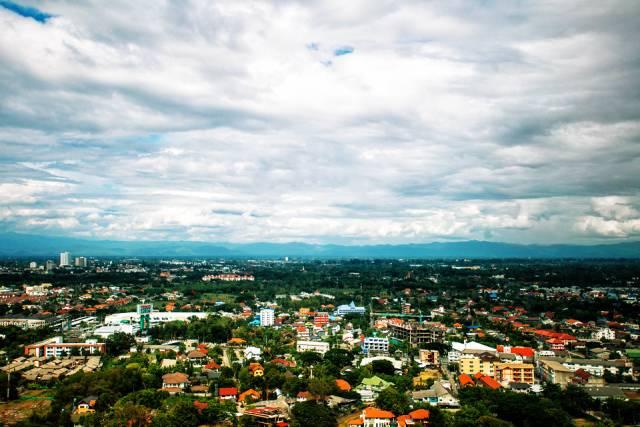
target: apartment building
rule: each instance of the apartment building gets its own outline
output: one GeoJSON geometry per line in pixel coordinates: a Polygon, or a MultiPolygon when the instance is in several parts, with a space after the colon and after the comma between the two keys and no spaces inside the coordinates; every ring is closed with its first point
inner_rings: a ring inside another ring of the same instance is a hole
{"type": "Polygon", "coordinates": [[[439,322],[423,322],[407,321],[393,318],[395,319],[389,319],[388,326],[390,332],[393,337],[404,341],[415,347],[423,343],[443,342],[447,327],[439,322]]]}
{"type": "Polygon", "coordinates": [[[48,358],[53,357],[58,358],[65,355],[69,355],[76,350],[81,353],[87,354],[106,353],[106,344],[97,342],[97,340],[88,340],[84,343],[64,343],[62,336],[57,336],[37,343],[35,343],[24,347],[24,354],[39,357],[44,357],[48,358]]]}
{"type": "Polygon", "coordinates": [[[494,354],[487,352],[484,353],[476,354],[462,354],[459,359],[459,369],[462,374],[473,375],[480,373],[487,376],[494,377],[494,364],[500,361],[494,354]]]}
{"type": "Polygon", "coordinates": [[[365,354],[384,354],[388,353],[389,349],[389,342],[388,338],[372,337],[366,337],[363,342],[362,349],[365,354]]]}
{"type": "Polygon", "coordinates": [[[508,384],[513,382],[530,384],[534,384],[534,365],[527,363],[495,363],[494,366],[495,379],[499,382],[506,386],[508,384]]]}

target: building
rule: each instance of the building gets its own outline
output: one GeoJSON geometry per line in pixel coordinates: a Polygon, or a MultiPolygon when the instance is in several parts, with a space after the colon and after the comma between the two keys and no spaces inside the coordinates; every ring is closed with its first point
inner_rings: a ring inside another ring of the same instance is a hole
{"type": "Polygon", "coordinates": [[[423,349],[419,349],[419,361],[424,364],[431,366],[440,366],[440,358],[439,351],[435,350],[423,349]]]}
{"type": "Polygon", "coordinates": [[[335,313],[339,316],[344,316],[350,314],[364,315],[366,310],[365,309],[365,308],[360,306],[356,306],[353,301],[349,304],[339,305],[336,309],[335,313]]]}
{"type": "Polygon", "coordinates": [[[59,266],[61,267],[70,266],[70,253],[68,252],[61,252],[60,255],[60,261],[59,266]]]}
{"type": "Polygon", "coordinates": [[[296,344],[296,351],[300,353],[307,351],[315,352],[323,355],[330,350],[330,346],[328,342],[318,341],[302,341],[298,340],[296,344]]]}
{"type": "Polygon", "coordinates": [[[402,314],[410,314],[411,312],[411,304],[409,303],[402,303],[401,306],[401,310],[402,314]]]}
{"type": "Polygon", "coordinates": [[[387,354],[389,350],[389,342],[388,338],[372,337],[366,337],[363,342],[362,349],[365,354],[387,354]]]}
{"type": "Polygon", "coordinates": [[[478,373],[492,377],[494,376],[494,364],[500,360],[493,354],[488,352],[477,354],[464,354],[460,356],[459,363],[459,369],[461,373],[471,375],[478,373]]]}
{"type": "Polygon", "coordinates": [[[39,285],[23,285],[25,293],[29,296],[47,296],[50,292],[52,287],[52,283],[42,283],[39,285]]]}
{"type": "Polygon", "coordinates": [[[178,372],[173,373],[168,373],[162,376],[163,383],[162,386],[162,390],[174,394],[184,392],[190,385],[190,381],[188,375],[178,372]]]}
{"type": "Polygon", "coordinates": [[[517,383],[534,384],[534,368],[533,364],[525,363],[495,363],[494,365],[495,379],[499,382],[506,386],[510,383],[516,382],[517,383]]]}
{"type": "Polygon", "coordinates": [[[74,266],[77,267],[83,268],[87,267],[87,259],[84,257],[76,257],[74,261],[74,266]]]}
{"type": "Polygon", "coordinates": [[[47,271],[51,271],[55,269],[56,267],[56,266],[55,262],[51,260],[47,260],[45,264],[45,268],[47,271]]]}
{"type": "Polygon", "coordinates": [[[245,359],[250,360],[261,360],[261,349],[257,347],[253,346],[248,346],[244,349],[243,353],[245,359]]]}
{"type": "Polygon", "coordinates": [[[254,275],[244,274],[220,274],[216,275],[206,275],[202,277],[202,281],[210,281],[215,280],[235,282],[242,281],[254,281],[255,279],[254,275]]]}
{"type": "Polygon", "coordinates": [[[591,335],[592,339],[599,340],[614,340],[615,338],[615,333],[612,329],[608,328],[601,328],[596,331],[594,331],[591,335]]]}
{"type": "Polygon", "coordinates": [[[359,419],[355,420],[356,423],[351,422],[349,425],[357,425],[365,427],[389,427],[397,425],[395,416],[393,412],[388,411],[373,407],[368,407],[363,410],[359,419]]]}
{"type": "Polygon", "coordinates": [[[27,317],[19,315],[4,315],[0,320],[0,326],[16,326],[23,329],[35,329],[44,327],[49,324],[49,319],[38,316],[31,316],[27,317]]]}
{"type": "Polygon", "coordinates": [[[260,326],[264,327],[273,326],[275,323],[275,313],[273,309],[265,308],[264,308],[260,310],[259,318],[260,316],[260,326]]]}
{"type": "Polygon", "coordinates": [[[362,402],[371,402],[375,400],[380,392],[388,387],[392,386],[394,384],[387,381],[377,376],[372,376],[374,377],[364,378],[362,382],[353,390],[360,394],[362,402]]]}
{"type": "MultiPolygon", "coordinates": [[[[194,317],[202,319],[207,317],[209,313],[201,312],[170,312],[152,311],[149,313],[143,313],[144,315],[148,315],[149,326],[154,326],[163,323],[173,321],[188,321],[194,317]]],[[[105,316],[104,325],[133,324],[140,325],[141,313],[136,312],[126,312],[124,313],[116,313],[105,316]]]]}
{"type": "Polygon", "coordinates": [[[417,402],[427,403],[434,406],[455,407],[459,407],[459,402],[444,385],[440,381],[436,381],[430,389],[413,391],[411,394],[412,399],[417,402]]]}
{"type": "Polygon", "coordinates": [[[388,327],[392,336],[397,339],[405,341],[415,347],[423,343],[443,342],[447,327],[439,322],[427,322],[405,321],[401,319],[394,318],[388,320],[388,327]]]}
{"type": "Polygon", "coordinates": [[[63,336],[57,336],[37,343],[35,343],[24,347],[24,354],[37,357],[44,357],[49,358],[53,357],[58,358],[64,356],[68,356],[77,351],[80,354],[87,354],[106,353],[106,343],[99,343],[95,340],[88,340],[84,343],[63,343],[63,336]]]}
{"type": "Polygon", "coordinates": [[[321,328],[328,324],[329,322],[329,313],[325,312],[317,312],[314,317],[314,326],[317,327],[321,328]]]}
{"type": "Polygon", "coordinates": [[[542,359],[538,359],[538,369],[541,379],[546,382],[559,385],[562,387],[566,387],[571,381],[572,376],[572,371],[560,363],[554,360],[542,359]]]}
{"type": "Polygon", "coordinates": [[[218,396],[220,400],[231,400],[235,401],[237,398],[238,393],[238,389],[234,387],[222,387],[224,388],[220,388],[218,392],[218,396]]]}

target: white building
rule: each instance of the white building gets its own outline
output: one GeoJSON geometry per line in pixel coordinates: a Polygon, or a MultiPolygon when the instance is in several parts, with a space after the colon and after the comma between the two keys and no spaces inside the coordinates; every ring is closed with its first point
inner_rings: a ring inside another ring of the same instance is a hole
{"type": "Polygon", "coordinates": [[[244,349],[244,358],[248,360],[261,360],[261,349],[257,347],[251,346],[249,346],[244,349]]]}
{"type": "Polygon", "coordinates": [[[135,335],[139,329],[138,324],[121,324],[117,325],[108,325],[102,326],[94,330],[93,335],[97,336],[101,338],[107,338],[116,333],[124,333],[132,335],[135,335]]]}
{"type": "Polygon", "coordinates": [[[315,352],[323,355],[330,350],[330,346],[328,342],[318,341],[297,341],[296,346],[296,351],[300,353],[307,351],[315,352]]]}
{"type": "MultiPolygon", "coordinates": [[[[207,318],[208,313],[204,312],[168,312],[154,311],[149,314],[149,320],[150,326],[152,326],[171,321],[188,321],[194,317],[201,319],[207,318]]],[[[136,312],[127,312],[123,313],[116,313],[106,316],[104,322],[105,325],[132,324],[138,325],[140,321],[140,314],[136,312]]]]}
{"type": "Polygon", "coordinates": [[[336,315],[341,316],[343,316],[347,314],[355,314],[364,315],[365,313],[365,307],[357,306],[356,307],[353,301],[351,303],[347,305],[348,304],[339,305],[336,310],[336,315]]]}
{"type": "Polygon", "coordinates": [[[608,328],[601,328],[591,334],[592,338],[598,340],[611,340],[615,339],[615,333],[612,329],[608,328]]]}
{"type": "Polygon", "coordinates": [[[29,267],[31,269],[36,269],[37,267],[37,263],[35,261],[31,261],[33,262],[30,262],[29,267]]]}
{"type": "Polygon", "coordinates": [[[452,350],[448,352],[447,358],[449,363],[457,363],[463,353],[474,353],[489,352],[497,355],[497,350],[494,348],[473,341],[464,343],[456,342],[451,342],[452,350]]]}
{"type": "Polygon", "coordinates": [[[260,325],[264,327],[273,326],[275,322],[275,313],[273,309],[264,308],[266,309],[260,309],[260,325]]]}
{"type": "Polygon", "coordinates": [[[362,347],[363,351],[367,354],[380,353],[388,353],[389,349],[389,342],[388,338],[372,337],[365,337],[362,347]]]}
{"type": "Polygon", "coordinates": [[[60,264],[59,262],[60,267],[69,266],[70,266],[70,253],[68,252],[61,252],[60,255],[60,264]]]}

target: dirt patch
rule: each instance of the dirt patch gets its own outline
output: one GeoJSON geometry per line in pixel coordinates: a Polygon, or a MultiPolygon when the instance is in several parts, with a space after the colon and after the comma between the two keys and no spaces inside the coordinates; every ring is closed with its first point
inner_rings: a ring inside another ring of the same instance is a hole
{"type": "Polygon", "coordinates": [[[6,403],[0,403],[0,424],[5,425],[13,425],[21,421],[26,419],[34,413],[41,415],[45,415],[49,412],[51,405],[51,399],[46,390],[34,390],[22,394],[18,400],[13,401],[6,403]]]}

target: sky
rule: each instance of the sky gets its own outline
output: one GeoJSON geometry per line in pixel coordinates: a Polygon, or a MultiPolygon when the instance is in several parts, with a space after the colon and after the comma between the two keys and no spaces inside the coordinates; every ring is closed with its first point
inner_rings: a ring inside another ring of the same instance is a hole
{"type": "Polygon", "coordinates": [[[640,1],[618,1],[334,1],[64,1],[0,1],[0,231],[104,239],[301,242],[353,244],[410,243],[475,239],[519,243],[600,243],[640,240],[640,1]]]}

